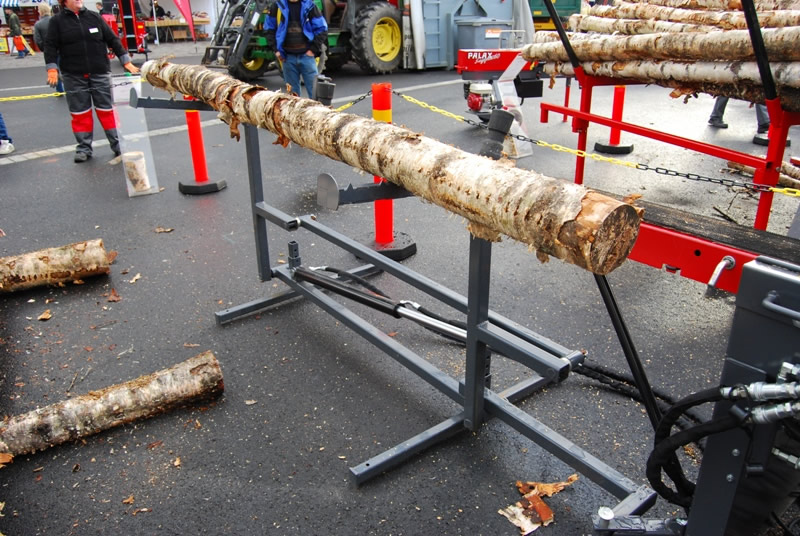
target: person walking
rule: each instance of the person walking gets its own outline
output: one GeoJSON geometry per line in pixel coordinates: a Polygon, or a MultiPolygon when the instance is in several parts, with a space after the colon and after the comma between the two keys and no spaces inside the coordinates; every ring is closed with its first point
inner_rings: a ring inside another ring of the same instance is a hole
{"type": "Polygon", "coordinates": [[[9,35],[13,38],[14,45],[18,52],[17,60],[23,58],[30,53],[25,46],[23,41],[21,25],[19,18],[12,7],[5,7],[4,11],[6,15],[6,21],[9,27],[10,31],[9,35]]]}
{"type": "Polygon", "coordinates": [[[327,41],[327,22],[313,0],[277,0],[271,7],[266,20],[266,35],[267,43],[275,53],[278,60],[282,62],[284,79],[293,91],[300,95],[300,77],[302,77],[309,98],[313,98],[313,90],[317,73],[316,58],[320,56],[327,41]],[[279,11],[282,19],[278,22],[279,11]]]}
{"type": "MultiPolygon", "coordinates": [[[[38,4],[39,20],[34,25],[34,42],[41,52],[44,50],[45,42],[50,19],[52,15],[52,10],[50,6],[46,4],[38,4]]],[[[64,93],[64,87],[60,75],[56,87],[56,91],[60,93],[64,93]]]]}
{"type": "Polygon", "coordinates": [[[12,153],[15,149],[13,144],[13,140],[9,137],[6,126],[3,119],[2,114],[0,114],[0,155],[6,155],[12,153]]]}
{"type": "Polygon", "coordinates": [[[93,127],[92,108],[93,106],[115,156],[121,155],[119,139],[111,92],[111,78],[108,48],[112,49],[126,71],[134,74],[139,72],[139,68],[132,64],[130,57],[118,38],[98,13],[85,8],[82,0],[59,0],[63,9],[49,21],[44,52],[49,84],[54,88],[58,82],[58,69],[57,62],[60,57],[60,68],[71,118],[72,130],[78,143],[74,157],[76,163],[86,162],[92,155],[93,127]]]}

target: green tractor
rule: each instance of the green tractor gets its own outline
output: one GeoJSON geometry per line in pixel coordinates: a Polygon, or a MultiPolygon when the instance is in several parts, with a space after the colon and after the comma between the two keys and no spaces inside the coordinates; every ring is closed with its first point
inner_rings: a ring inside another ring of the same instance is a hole
{"type": "MultiPolygon", "coordinates": [[[[331,0],[316,0],[321,12],[326,13],[329,21],[328,47],[320,62],[320,72],[333,72],[352,59],[367,73],[386,73],[396,70],[400,64],[402,48],[401,16],[398,8],[383,0],[353,0],[335,3],[331,0]]],[[[281,69],[264,36],[264,22],[273,0],[225,0],[213,33],[210,46],[206,48],[202,61],[205,66],[227,68],[230,75],[244,81],[251,81],[260,77],[270,70],[281,69]]]]}

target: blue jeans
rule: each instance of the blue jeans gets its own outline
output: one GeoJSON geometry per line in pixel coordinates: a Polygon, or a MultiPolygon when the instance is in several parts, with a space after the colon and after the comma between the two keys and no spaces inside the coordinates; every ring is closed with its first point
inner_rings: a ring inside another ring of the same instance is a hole
{"type": "MultiPolygon", "coordinates": [[[[761,104],[756,104],[755,107],[758,127],[757,128],[759,133],[764,133],[768,131],[770,124],[769,114],[765,105],[761,104]]],[[[710,119],[716,119],[721,121],[729,100],[728,97],[720,96],[715,99],[714,107],[711,114],[710,119]]]]}
{"type": "Polygon", "coordinates": [[[316,65],[316,61],[315,57],[307,55],[287,54],[283,63],[283,74],[285,82],[291,86],[291,90],[299,95],[301,94],[300,81],[301,75],[309,98],[313,98],[313,92],[315,80],[318,73],[316,65]]]}
{"type": "Polygon", "coordinates": [[[9,137],[6,126],[3,119],[2,114],[0,114],[0,140],[8,140],[10,144],[14,141],[9,137]]]}

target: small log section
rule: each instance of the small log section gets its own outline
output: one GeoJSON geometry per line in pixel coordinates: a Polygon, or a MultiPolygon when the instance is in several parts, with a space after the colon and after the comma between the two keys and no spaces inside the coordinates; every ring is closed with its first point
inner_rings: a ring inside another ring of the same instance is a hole
{"type": "Polygon", "coordinates": [[[110,273],[109,260],[102,239],[95,239],[57,247],[45,249],[20,255],[0,258],[0,293],[17,291],[41,285],[52,285],[110,273]]]}
{"type": "MultiPolygon", "coordinates": [[[[646,1],[617,1],[612,5],[594,5],[586,15],[572,15],[567,25],[573,32],[567,35],[585,74],[621,79],[621,83],[639,82],[673,88],[672,97],[690,96],[700,92],[758,103],[765,102],[762,84],[740,0],[662,0],[646,1]]],[[[755,4],[762,36],[781,105],[785,111],[800,112],[800,50],[796,45],[800,40],[800,10],[794,0],[757,0],[755,4]]],[[[537,34],[537,38],[522,49],[522,56],[529,61],[545,61],[544,71],[552,76],[560,74],[571,76],[574,72],[562,43],[537,34]]]]}
{"type": "Polygon", "coordinates": [[[471,233],[487,240],[499,240],[502,233],[537,250],[537,257],[544,261],[550,255],[599,274],[609,273],[623,262],[632,248],[639,230],[640,215],[634,207],[577,185],[463,151],[404,128],[355,115],[337,112],[316,102],[244,83],[221,73],[210,71],[200,66],[171,64],[163,59],[144,63],[141,70],[144,79],[155,87],[195,97],[220,111],[220,118],[230,125],[232,136],[238,137],[238,124],[242,122],[266,129],[278,135],[278,143],[285,145],[291,142],[390,181],[425,199],[467,219],[471,233]]]}
{"type": "Polygon", "coordinates": [[[9,418],[0,424],[0,453],[8,453],[15,456],[36,452],[58,444],[88,436],[119,425],[159,414],[169,409],[189,402],[213,397],[223,393],[224,386],[221,368],[213,353],[207,351],[172,367],[119,384],[95,391],[17,416],[9,418]]]}

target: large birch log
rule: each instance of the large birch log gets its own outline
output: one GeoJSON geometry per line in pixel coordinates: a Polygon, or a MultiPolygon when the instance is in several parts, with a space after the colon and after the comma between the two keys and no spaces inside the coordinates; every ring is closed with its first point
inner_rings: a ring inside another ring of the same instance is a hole
{"type": "Polygon", "coordinates": [[[109,273],[109,261],[102,239],[93,239],[64,246],[45,249],[20,255],[0,258],[0,292],[10,292],[42,285],[50,285],[83,279],[87,277],[109,273]]]}
{"type": "MultiPolygon", "coordinates": [[[[764,96],[759,72],[755,62],[706,62],[684,63],[664,61],[660,62],[637,61],[617,62],[582,62],[581,66],[586,74],[659,85],[666,87],[691,89],[691,93],[704,92],[752,102],[764,103],[764,96]]],[[[771,64],[779,95],[779,99],[785,111],[800,112],[800,64],[780,62],[771,64]]],[[[574,70],[569,63],[552,62],[543,64],[543,71],[552,76],[559,75],[574,76],[574,70]]]]}
{"type": "MultiPolygon", "coordinates": [[[[572,14],[567,21],[567,28],[574,32],[596,32],[606,34],[619,33],[625,35],[637,35],[667,32],[672,33],[682,33],[701,32],[722,31],[718,26],[683,23],[658,20],[622,19],[616,19],[585,15],[572,14]]],[[[537,36],[543,32],[536,32],[537,36]]]]}
{"type": "MultiPolygon", "coordinates": [[[[626,0],[632,3],[646,3],[652,5],[691,9],[700,9],[722,11],[733,11],[742,10],[742,4],[741,0],[626,0]]],[[[797,0],[757,0],[753,3],[757,11],[785,10],[800,9],[800,2],[797,0]]]]}
{"type": "MultiPolygon", "coordinates": [[[[743,61],[754,60],[755,56],[748,30],[732,30],[706,33],[664,33],[641,35],[593,35],[591,39],[570,40],[570,44],[580,61],[629,61],[633,60],[710,61],[743,61]]],[[[800,27],[767,29],[762,31],[763,40],[770,62],[800,61],[800,27]]],[[[558,42],[533,43],[523,46],[522,53],[526,59],[566,62],[570,59],[562,43],[558,42]]]]}
{"type": "MultiPolygon", "coordinates": [[[[706,25],[717,26],[723,29],[746,29],[747,26],[743,11],[714,12],[657,6],[648,4],[635,4],[628,2],[623,2],[612,6],[596,5],[589,9],[589,15],[616,19],[652,19],[706,25]]],[[[758,18],[761,28],[767,28],[793,26],[800,26],[800,10],[778,10],[776,11],[763,11],[758,13],[758,18]]]]}
{"type": "Polygon", "coordinates": [[[494,241],[504,234],[531,246],[542,260],[551,255],[599,274],[608,273],[622,263],[632,247],[638,232],[640,218],[635,208],[571,183],[517,168],[457,149],[398,126],[332,110],[316,102],[246,84],[221,73],[209,71],[200,66],[175,65],[162,60],[146,62],[141,69],[144,79],[156,87],[198,98],[221,112],[220,117],[229,124],[234,135],[238,135],[238,123],[243,122],[264,128],[278,135],[278,142],[291,142],[388,180],[423,198],[467,219],[472,234],[494,241]]]}
{"type": "Polygon", "coordinates": [[[119,384],[95,391],[17,416],[9,418],[0,424],[0,453],[8,453],[16,456],[35,452],[62,443],[91,435],[119,425],[159,414],[173,407],[193,401],[212,397],[222,393],[224,387],[222,373],[218,362],[211,352],[207,351],[172,367],[119,384]]]}

